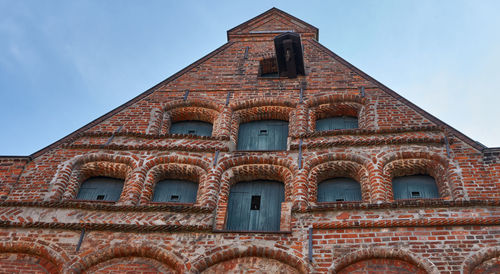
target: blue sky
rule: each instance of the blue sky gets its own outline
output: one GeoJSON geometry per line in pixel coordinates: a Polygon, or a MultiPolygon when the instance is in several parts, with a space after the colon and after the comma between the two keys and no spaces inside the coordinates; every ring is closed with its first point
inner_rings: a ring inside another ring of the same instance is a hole
{"type": "Polygon", "coordinates": [[[227,30],[275,6],[319,28],[321,43],[354,65],[430,113],[472,138],[490,147],[500,147],[500,86],[497,82],[500,78],[500,1],[404,1],[398,0],[370,1],[157,1],[97,0],[93,1],[11,0],[0,0],[0,155],[28,155],[56,141],[129,100],[225,43],[227,30]]]}

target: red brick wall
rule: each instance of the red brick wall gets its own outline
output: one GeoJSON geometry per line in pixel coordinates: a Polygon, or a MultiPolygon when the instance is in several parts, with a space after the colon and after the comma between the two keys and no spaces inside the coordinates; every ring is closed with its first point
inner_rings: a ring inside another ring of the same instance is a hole
{"type": "Polygon", "coordinates": [[[10,274],[13,273],[40,274],[43,273],[57,273],[57,267],[48,261],[43,258],[27,254],[19,253],[0,253],[0,273],[10,274]]]}
{"type": "Polygon", "coordinates": [[[484,149],[415,108],[326,49],[313,39],[316,32],[302,23],[298,28],[288,16],[274,14],[277,18],[252,23],[251,29],[280,28],[301,30],[306,74],[295,79],[258,77],[260,59],[273,57],[272,34],[245,34],[246,26],[232,31],[229,42],[216,51],[96,124],[35,155],[33,159],[0,157],[0,253],[3,263],[13,263],[35,269],[35,258],[49,262],[60,272],[167,271],[180,272],[223,271],[317,272],[398,270],[455,273],[495,269],[500,251],[500,152],[496,149],[484,149]],[[255,179],[272,179],[284,182],[286,202],[282,204],[281,231],[274,233],[238,233],[224,231],[229,190],[235,182],[255,179]],[[282,119],[290,121],[287,151],[253,152],[236,152],[239,123],[261,119],[282,119]],[[393,201],[392,177],[422,173],[434,176],[441,196],[437,199],[393,201]],[[181,177],[199,183],[197,199],[195,204],[151,203],[155,183],[166,176],[181,177]],[[352,177],[361,183],[363,202],[317,203],[317,183],[335,176],[352,177]],[[75,201],[80,183],[91,176],[110,176],[126,180],[119,202],[75,201]],[[214,126],[212,137],[202,137],[168,134],[171,122],[192,119],[211,122],[214,126]],[[358,115],[360,129],[315,132],[315,120],[330,115],[358,115]],[[308,234],[310,226],[313,234],[312,253],[309,253],[308,234]],[[76,251],[82,228],[86,231],[80,250],[76,251]],[[301,86],[304,90],[303,103],[298,99],[301,86]],[[299,145],[302,140],[302,158],[299,166],[299,145]],[[29,254],[26,260],[13,254],[29,254]],[[225,104],[228,91],[230,95],[229,105],[225,104]],[[359,90],[365,86],[365,97],[359,90]],[[248,58],[243,58],[248,46],[248,58]]]}
{"type": "Polygon", "coordinates": [[[346,274],[350,273],[359,274],[364,274],[368,273],[371,274],[382,273],[387,274],[406,273],[410,274],[411,273],[425,274],[426,272],[422,269],[420,269],[415,266],[411,264],[401,260],[389,259],[368,259],[353,264],[343,269],[338,272],[340,274],[346,274]]]}
{"type": "Polygon", "coordinates": [[[155,273],[176,273],[170,268],[165,266],[160,262],[146,258],[130,257],[125,257],[121,258],[117,258],[109,260],[94,266],[85,271],[85,273],[113,274],[130,273],[150,274],[155,273]]]}

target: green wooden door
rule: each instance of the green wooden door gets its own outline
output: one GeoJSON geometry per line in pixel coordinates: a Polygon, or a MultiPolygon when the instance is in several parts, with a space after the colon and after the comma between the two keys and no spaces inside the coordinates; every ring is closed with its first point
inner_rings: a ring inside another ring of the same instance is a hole
{"type": "Polygon", "coordinates": [[[403,176],[394,178],[392,182],[393,189],[394,199],[407,199],[430,198],[439,198],[438,188],[433,177],[426,175],[414,175],[410,176],[403,176]]]}
{"type": "Polygon", "coordinates": [[[227,212],[227,222],[226,229],[234,231],[279,231],[280,227],[281,209],[281,204],[284,200],[284,187],[281,182],[271,181],[265,181],[240,182],[232,186],[230,191],[227,212]]]}
{"type": "Polygon", "coordinates": [[[173,134],[188,134],[200,136],[211,136],[212,134],[212,129],[213,127],[211,123],[199,121],[179,121],[181,122],[176,122],[171,124],[170,133],[173,134]]]}
{"type": "Polygon", "coordinates": [[[349,178],[332,178],[324,181],[318,184],[317,199],[318,202],[330,202],[353,201],[358,201],[362,200],[361,188],[359,183],[353,179],[349,178]]]}
{"type": "Polygon", "coordinates": [[[124,182],[123,180],[114,178],[106,177],[92,177],[82,183],[78,192],[77,199],[86,200],[93,200],[114,201],[118,201],[121,194],[123,188],[124,182]]]}
{"type": "Polygon", "coordinates": [[[156,202],[167,202],[190,203],[195,203],[197,193],[198,185],[197,183],[185,180],[173,180],[169,179],[160,181],[156,185],[154,190],[153,201],[156,202]]]}
{"type": "Polygon", "coordinates": [[[272,150],[286,150],[287,146],[288,128],[288,122],[279,120],[259,120],[261,121],[256,121],[240,124],[239,129],[237,150],[257,150],[261,151],[272,150]]]}
{"type": "Polygon", "coordinates": [[[317,120],[316,123],[316,131],[323,131],[341,129],[349,129],[358,128],[358,119],[355,117],[342,116],[340,117],[331,117],[317,120]]]}

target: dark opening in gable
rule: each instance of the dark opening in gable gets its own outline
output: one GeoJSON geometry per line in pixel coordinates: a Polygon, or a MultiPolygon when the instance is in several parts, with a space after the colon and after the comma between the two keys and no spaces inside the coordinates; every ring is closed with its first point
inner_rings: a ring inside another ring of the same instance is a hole
{"type": "Polygon", "coordinates": [[[277,64],[276,57],[272,57],[270,58],[263,59],[260,61],[259,72],[259,76],[261,77],[265,77],[270,78],[279,77],[277,64]]]}

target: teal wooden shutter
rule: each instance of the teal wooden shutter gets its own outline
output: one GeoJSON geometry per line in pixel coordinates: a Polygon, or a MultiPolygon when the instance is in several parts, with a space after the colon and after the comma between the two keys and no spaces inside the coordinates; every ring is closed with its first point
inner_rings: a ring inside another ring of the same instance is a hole
{"type": "Polygon", "coordinates": [[[361,189],[360,184],[356,181],[350,178],[332,178],[324,181],[318,184],[317,199],[318,202],[330,202],[353,201],[358,201],[362,200],[361,189]]]}
{"type": "Polygon", "coordinates": [[[358,119],[355,117],[351,117],[346,116],[342,117],[331,117],[317,120],[316,123],[316,131],[323,131],[341,129],[349,129],[358,128],[358,119]]]}
{"type": "Polygon", "coordinates": [[[198,187],[197,183],[185,180],[173,180],[169,179],[160,181],[156,184],[154,191],[153,200],[155,202],[167,202],[190,203],[195,203],[198,187]]]}
{"type": "Polygon", "coordinates": [[[114,201],[118,201],[122,191],[124,182],[124,180],[107,177],[92,177],[82,183],[78,192],[77,199],[84,200],[93,200],[114,201]]]}
{"type": "Polygon", "coordinates": [[[288,128],[288,122],[279,120],[262,120],[258,121],[254,121],[247,123],[240,124],[239,129],[237,150],[257,150],[261,151],[272,150],[286,150],[287,146],[288,128]]]}
{"type": "Polygon", "coordinates": [[[394,199],[407,199],[430,198],[439,198],[438,188],[433,177],[426,175],[414,175],[410,176],[403,176],[394,178],[392,182],[393,189],[394,199]]]}
{"type": "Polygon", "coordinates": [[[204,122],[200,121],[179,121],[181,122],[176,122],[171,124],[170,133],[173,134],[188,134],[200,136],[211,136],[213,127],[211,123],[204,122]]]}
{"type": "Polygon", "coordinates": [[[253,181],[249,182],[240,182],[232,186],[230,191],[227,212],[227,222],[226,229],[234,231],[279,231],[280,227],[281,209],[281,204],[284,200],[284,187],[282,183],[274,181],[253,181]]]}

